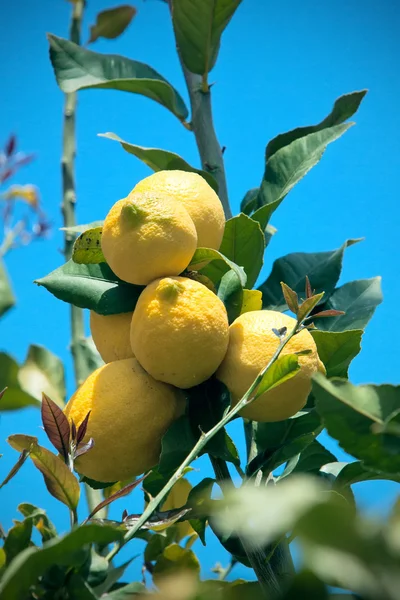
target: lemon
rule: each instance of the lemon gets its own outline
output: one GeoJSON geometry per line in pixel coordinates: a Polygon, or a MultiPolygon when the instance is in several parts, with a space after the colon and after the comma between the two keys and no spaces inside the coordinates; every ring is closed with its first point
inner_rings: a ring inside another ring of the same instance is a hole
{"type": "Polygon", "coordinates": [[[133,357],[133,354],[130,343],[130,326],[133,312],[103,316],[91,310],[90,315],[90,328],[93,341],[102,359],[106,363],[127,358],[133,357]]]}
{"type": "Polygon", "coordinates": [[[183,277],[168,277],[156,280],[146,287],[140,296],[134,311],[131,326],[131,343],[134,354],[144,369],[156,379],[185,389],[202,383],[214,373],[223,359],[227,349],[229,337],[229,328],[226,310],[220,299],[211,291],[199,282],[183,277]]]}
{"type": "MultiPolygon", "coordinates": [[[[181,477],[175,484],[161,507],[161,511],[168,511],[174,509],[179,509],[185,505],[192,487],[188,480],[181,477]]],[[[183,521],[174,525],[177,529],[177,535],[175,539],[178,542],[186,536],[194,534],[195,532],[188,521],[183,521]]]]}
{"type": "Polygon", "coordinates": [[[79,426],[90,410],[90,414],[85,441],[92,437],[95,446],[76,460],[76,468],[79,473],[100,482],[110,482],[127,479],[140,474],[157,464],[161,448],[161,439],[169,426],[183,411],[184,401],[180,392],[174,388],[155,380],[144,371],[135,358],[130,358],[109,363],[94,371],[79,388],[72,397],[65,408],[65,414],[79,426]]]}
{"type": "Polygon", "coordinates": [[[141,191],[163,192],[173,197],[183,205],[190,215],[196,228],[198,239],[198,247],[205,247],[219,249],[223,236],[225,224],[225,218],[222,204],[215,192],[203,177],[195,173],[178,170],[163,170],[155,173],[139,182],[133,190],[141,191]]]}
{"type": "MultiPolygon", "coordinates": [[[[264,310],[243,313],[231,324],[228,351],[217,373],[217,377],[226,385],[231,393],[232,405],[236,404],[245,393],[253,382],[258,374],[267,364],[272,357],[278,346],[280,341],[272,330],[287,327],[288,333],[292,330],[296,323],[295,319],[276,311],[264,310]]],[[[304,407],[311,388],[311,376],[318,370],[325,370],[318,356],[316,345],[308,330],[303,329],[300,333],[296,334],[283,349],[281,355],[290,354],[304,350],[311,350],[310,354],[298,357],[300,371],[293,377],[277,387],[268,391],[263,394],[249,406],[244,408],[240,413],[242,417],[261,422],[271,422],[284,420],[292,416],[304,407]]]]}
{"type": "Polygon", "coordinates": [[[132,284],[145,285],[157,278],[162,276],[179,274],[188,266],[197,246],[197,236],[194,224],[185,207],[164,192],[152,192],[131,192],[128,197],[115,203],[104,221],[101,244],[106,261],[117,276],[121,279],[132,284]]]}

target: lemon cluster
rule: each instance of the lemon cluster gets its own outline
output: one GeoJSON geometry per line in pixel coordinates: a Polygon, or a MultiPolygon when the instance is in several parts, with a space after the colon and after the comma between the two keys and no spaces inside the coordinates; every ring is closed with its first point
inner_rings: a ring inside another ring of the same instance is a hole
{"type": "MultiPolygon", "coordinates": [[[[185,410],[184,390],[200,384],[215,374],[230,390],[233,405],[238,401],[274,353],[279,343],[273,328],[293,327],[295,320],[274,311],[260,310],[244,313],[229,327],[225,306],[210,286],[204,285],[201,275],[195,278],[182,276],[198,246],[219,249],[224,232],[225,222],[223,208],[217,195],[201,176],[183,171],[161,171],[139,182],[128,197],[115,203],[105,218],[102,235],[102,248],[105,259],[116,275],[125,282],[145,286],[133,312],[106,316],[91,312],[90,323],[92,337],[105,365],[93,372],[71,398],[65,410],[67,416],[78,426],[91,410],[86,437],[94,438],[94,447],[76,460],[77,471],[92,479],[103,482],[128,479],[149,469],[158,462],[162,437],[168,428],[185,410]]],[[[312,351],[299,357],[300,371],[292,378],[277,388],[265,393],[242,411],[242,416],[259,421],[278,421],[290,417],[304,406],[311,386],[311,376],[321,365],[312,336],[306,329],[289,342],[283,352],[312,351]]]]}

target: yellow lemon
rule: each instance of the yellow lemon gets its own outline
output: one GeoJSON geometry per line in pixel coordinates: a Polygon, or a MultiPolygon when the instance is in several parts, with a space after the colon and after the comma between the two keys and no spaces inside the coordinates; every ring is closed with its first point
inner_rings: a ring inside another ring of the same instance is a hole
{"type": "Polygon", "coordinates": [[[204,178],[195,173],[178,170],[163,170],[155,173],[139,182],[133,190],[141,191],[163,192],[173,197],[183,205],[190,215],[196,228],[198,239],[198,247],[205,247],[219,249],[223,236],[225,224],[225,218],[222,205],[217,195],[204,178]]]}
{"type": "MultiPolygon", "coordinates": [[[[245,313],[241,315],[231,324],[228,351],[217,373],[217,377],[226,385],[231,393],[232,402],[234,406],[248,389],[258,374],[267,364],[279,345],[279,339],[272,330],[287,327],[289,333],[297,322],[292,318],[279,312],[267,310],[260,310],[245,313]]],[[[292,416],[304,407],[311,388],[311,376],[318,370],[325,370],[318,356],[316,345],[309,331],[304,329],[293,337],[282,351],[281,355],[290,354],[304,350],[311,350],[310,354],[298,357],[300,371],[293,377],[277,387],[266,392],[240,413],[242,417],[261,422],[271,422],[284,420],[292,416]]]]}
{"type": "Polygon", "coordinates": [[[229,328],[226,310],[220,299],[211,291],[199,282],[183,277],[168,277],[156,280],[146,287],[140,296],[134,311],[131,327],[131,343],[134,354],[144,369],[156,379],[186,389],[202,383],[214,373],[223,359],[227,349],[229,336],[229,328]]]}
{"type": "MultiPolygon", "coordinates": [[[[188,480],[180,478],[173,487],[168,495],[166,500],[161,507],[161,511],[167,511],[183,507],[186,503],[192,487],[188,480]]],[[[195,532],[188,521],[183,521],[174,525],[177,529],[176,541],[178,542],[186,536],[194,534],[195,532]]]]}
{"type": "Polygon", "coordinates": [[[110,482],[127,479],[140,474],[157,464],[161,449],[161,439],[172,422],[184,411],[184,401],[181,392],[172,387],[155,380],[144,371],[135,358],[130,358],[109,363],[94,371],[77,390],[68,403],[65,409],[66,416],[74,421],[77,428],[90,410],[90,415],[85,440],[93,438],[95,446],[76,460],[77,471],[83,475],[100,482],[110,482]]]}
{"type": "Polygon", "coordinates": [[[106,363],[133,357],[130,341],[130,326],[133,312],[103,316],[91,310],[90,315],[90,328],[93,341],[102,359],[106,363]]]}
{"type": "Polygon", "coordinates": [[[178,275],[188,266],[197,246],[197,236],[194,224],[185,207],[164,192],[152,192],[131,192],[128,197],[115,203],[104,221],[101,244],[106,261],[119,278],[132,284],[145,285],[157,278],[168,275],[178,275]]]}

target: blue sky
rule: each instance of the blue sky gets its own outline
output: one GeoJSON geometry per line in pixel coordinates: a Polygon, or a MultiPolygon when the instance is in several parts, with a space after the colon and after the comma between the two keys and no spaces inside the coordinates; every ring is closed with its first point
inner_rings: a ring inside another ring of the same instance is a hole
{"type": "MultiPolygon", "coordinates": [[[[212,72],[214,116],[219,141],[224,147],[230,197],[234,215],[246,190],[258,185],[262,177],[265,144],[275,135],[294,127],[320,122],[339,95],[359,89],[370,89],[355,119],[358,125],[329,147],[320,164],[291,192],[272,219],[278,231],[268,249],[260,282],[265,279],[275,258],[293,251],[323,251],[338,248],[347,238],[366,237],[365,241],[346,250],[341,282],[382,275],[384,298],[364,336],[362,353],[351,368],[351,380],[356,383],[400,383],[397,343],[390,337],[400,289],[398,275],[398,192],[395,182],[400,156],[398,99],[400,94],[398,74],[400,7],[390,0],[376,1],[340,0],[326,2],[285,0],[275,3],[259,0],[244,0],[224,35],[218,63],[212,72]]],[[[12,183],[34,183],[40,188],[44,208],[55,225],[50,239],[10,253],[6,260],[19,305],[0,322],[0,347],[22,361],[30,343],[42,344],[61,357],[67,366],[69,393],[73,391],[72,366],[68,350],[69,334],[68,307],[31,282],[62,263],[60,162],[63,95],[56,85],[48,57],[46,31],[67,37],[70,6],[65,0],[41,0],[40,4],[22,0],[14,0],[1,8],[0,50],[3,57],[0,125],[2,144],[11,132],[17,133],[20,149],[37,153],[36,161],[24,169],[12,183]]],[[[141,96],[102,90],[80,92],[78,109],[77,208],[78,222],[84,223],[103,218],[112,204],[129,192],[136,182],[148,174],[150,170],[111,141],[96,137],[98,133],[112,131],[131,143],[174,150],[192,164],[199,165],[194,138],[169,111],[141,96]]],[[[174,47],[172,32],[166,5],[156,0],[136,0],[137,16],[130,29],[118,41],[101,41],[92,46],[95,51],[122,54],[147,63],[164,75],[187,98],[174,47]]],[[[47,495],[39,474],[28,466],[2,493],[0,521],[9,528],[19,501],[28,501],[47,508],[52,519],[63,529],[67,527],[67,512],[47,495]]],[[[40,435],[38,411],[32,410],[0,415],[0,473],[5,475],[17,456],[3,442],[10,433],[21,432],[40,435]]],[[[358,501],[372,513],[387,509],[397,490],[397,484],[363,483],[356,488],[358,501]]],[[[207,575],[214,562],[228,559],[210,534],[208,549],[198,549],[207,575]]],[[[98,11],[111,6],[109,2],[89,0],[84,23],[84,41],[98,11]]],[[[208,473],[207,461],[200,459],[193,481],[208,473]]],[[[243,448],[240,431],[235,423],[230,430],[243,448]]],[[[140,573],[138,560],[131,569],[132,578],[140,573]]],[[[139,509],[139,501],[131,499],[128,510],[139,509]]],[[[245,575],[245,568],[237,567],[236,576],[245,575]]],[[[137,554],[138,545],[124,555],[137,554]]],[[[330,450],[336,446],[327,440],[330,450]]]]}

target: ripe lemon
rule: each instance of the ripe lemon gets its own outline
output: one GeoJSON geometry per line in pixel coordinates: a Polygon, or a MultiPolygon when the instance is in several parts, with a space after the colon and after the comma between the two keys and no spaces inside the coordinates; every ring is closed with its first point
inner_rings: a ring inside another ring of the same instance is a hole
{"type": "Polygon", "coordinates": [[[183,411],[184,403],[181,393],[172,387],[155,380],[144,371],[135,358],[130,358],[109,363],[94,371],[79,388],[72,397],[65,408],[65,413],[69,419],[73,419],[77,427],[91,410],[85,439],[94,438],[94,447],[76,460],[76,469],[80,473],[99,482],[110,482],[127,479],[140,474],[157,464],[161,448],[161,439],[169,426],[183,411]]]}
{"type": "Polygon", "coordinates": [[[223,236],[225,224],[225,218],[222,204],[215,192],[203,177],[195,173],[178,170],[163,170],[155,173],[139,182],[133,190],[138,191],[164,192],[173,197],[183,205],[190,215],[196,228],[198,239],[198,247],[205,247],[219,249],[223,236]]]}
{"type": "Polygon", "coordinates": [[[133,357],[130,341],[130,326],[133,312],[103,316],[91,310],[90,315],[90,328],[93,341],[102,359],[106,363],[133,357]]]}
{"type": "MultiPolygon", "coordinates": [[[[230,337],[228,350],[226,356],[217,373],[217,377],[226,385],[231,393],[232,402],[234,406],[248,389],[260,371],[265,367],[279,345],[279,340],[272,330],[287,327],[289,333],[293,329],[296,320],[279,312],[266,310],[243,313],[230,325],[230,337]]],[[[290,340],[283,350],[282,355],[289,354],[308,349],[311,350],[311,354],[297,357],[301,369],[296,375],[279,386],[264,393],[249,406],[244,408],[240,413],[242,417],[261,422],[271,422],[284,420],[296,414],[305,404],[311,388],[311,376],[318,370],[325,370],[318,356],[316,345],[309,331],[304,329],[290,340]]]]}
{"type": "Polygon", "coordinates": [[[119,278],[132,284],[145,285],[157,278],[162,276],[179,274],[188,266],[197,246],[197,236],[195,226],[185,207],[164,192],[152,192],[131,192],[128,197],[115,203],[104,221],[101,244],[106,261],[119,278]]]}
{"type": "MultiPolygon", "coordinates": [[[[161,511],[167,511],[185,506],[192,487],[188,480],[181,478],[175,483],[166,500],[161,507],[161,511]]],[[[177,535],[175,539],[178,542],[185,537],[194,533],[195,532],[188,521],[183,521],[176,524],[177,531],[177,535]]]]}
{"type": "Polygon", "coordinates": [[[134,311],[131,327],[131,343],[134,354],[144,369],[156,379],[186,389],[202,383],[214,373],[223,359],[227,349],[229,337],[229,328],[226,310],[220,299],[211,291],[199,282],[183,277],[169,277],[156,280],[146,287],[140,296],[134,311]]]}

